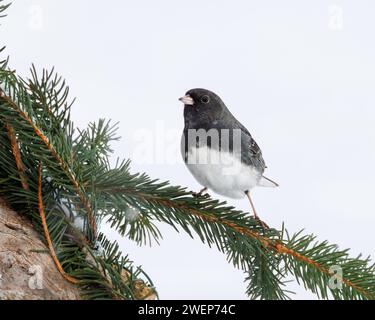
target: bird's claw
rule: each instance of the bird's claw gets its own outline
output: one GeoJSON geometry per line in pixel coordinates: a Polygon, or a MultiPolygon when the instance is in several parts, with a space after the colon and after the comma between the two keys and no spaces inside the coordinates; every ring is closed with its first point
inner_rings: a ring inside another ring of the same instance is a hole
{"type": "Polygon", "coordinates": [[[207,192],[206,194],[207,188],[205,188],[203,189],[198,192],[193,192],[192,195],[194,198],[198,198],[202,196],[210,197],[209,196],[209,195],[207,192]]]}
{"type": "Polygon", "coordinates": [[[254,215],[255,220],[257,220],[263,228],[265,230],[269,230],[270,228],[264,221],[260,219],[258,215],[254,215]]]}

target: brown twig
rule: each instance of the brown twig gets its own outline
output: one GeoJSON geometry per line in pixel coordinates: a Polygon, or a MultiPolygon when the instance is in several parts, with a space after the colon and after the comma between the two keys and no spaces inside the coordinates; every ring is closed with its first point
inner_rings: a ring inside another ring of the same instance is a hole
{"type": "Polygon", "coordinates": [[[48,247],[52,258],[58,270],[65,279],[70,282],[74,284],[78,284],[79,280],[67,274],[66,273],[63,268],[56,254],[50,235],[47,224],[43,201],[42,186],[42,165],[40,162],[39,167],[38,190],[38,195],[39,211],[46,240],[47,240],[48,247]]]}
{"type": "Polygon", "coordinates": [[[17,168],[19,172],[19,175],[21,180],[22,186],[25,191],[29,191],[30,190],[25,171],[25,167],[21,157],[21,154],[19,146],[14,129],[11,125],[7,124],[6,123],[6,127],[11,144],[12,151],[15,158],[17,168]]]}

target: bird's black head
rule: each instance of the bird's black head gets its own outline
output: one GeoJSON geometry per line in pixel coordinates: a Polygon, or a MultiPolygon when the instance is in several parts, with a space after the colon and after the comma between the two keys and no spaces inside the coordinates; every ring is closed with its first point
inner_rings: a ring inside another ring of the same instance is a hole
{"type": "Polygon", "coordinates": [[[198,125],[204,123],[209,123],[214,121],[220,119],[227,110],[225,105],[218,95],[206,89],[196,88],[198,89],[192,89],[187,92],[183,98],[182,96],[179,100],[185,104],[184,112],[185,122],[189,122],[191,126],[198,125]]]}

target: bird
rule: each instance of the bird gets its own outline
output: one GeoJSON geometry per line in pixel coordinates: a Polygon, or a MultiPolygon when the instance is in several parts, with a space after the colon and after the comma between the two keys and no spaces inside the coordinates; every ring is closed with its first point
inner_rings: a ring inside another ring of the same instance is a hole
{"type": "Polygon", "coordinates": [[[279,184],[263,175],[266,168],[267,168],[260,148],[246,127],[237,120],[217,94],[207,89],[197,88],[187,91],[185,95],[179,99],[184,105],[184,127],[181,142],[181,153],[184,161],[191,174],[204,187],[195,195],[202,195],[209,190],[228,198],[239,199],[247,197],[250,203],[254,218],[261,222],[262,226],[268,228],[267,224],[260,219],[251,196],[251,190],[255,187],[278,187],[279,184]]]}

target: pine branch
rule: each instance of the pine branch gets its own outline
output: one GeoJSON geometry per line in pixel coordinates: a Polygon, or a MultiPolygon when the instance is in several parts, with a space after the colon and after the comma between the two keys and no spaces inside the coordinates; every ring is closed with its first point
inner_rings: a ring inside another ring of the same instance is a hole
{"type": "MultiPolygon", "coordinates": [[[[124,274],[125,267],[130,268],[131,264],[127,259],[117,257],[115,262],[104,259],[105,249],[102,256],[96,255],[86,243],[78,241],[79,246],[74,245],[75,241],[71,242],[71,229],[75,227],[66,219],[65,212],[59,209],[57,205],[62,200],[55,197],[56,188],[50,181],[42,190],[42,186],[39,173],[37,179],[35,170],[29,170],[28,175],[30,183],[30,189],[20,194],[19,187],[13,185],[13,181],[18,185],[20,178],[16,177],[12,182],[12,177],[15,177],[15,168],[18,173],[18,167],[14,165],[13,172],[4,182],[0,191],[13,204],[19,204],[39,206],[41,221],[34,216],[32,211],[26,213],[31,215],[35,222],[43,226],[45,238],[56,264],[62,273],[68,280],[77,278],[85,296],[91,298],[116,298],[133,299],[140,295],[138,287],[143,284],[142,291],[146,288],[154,293],[154,289],[142,280],[137,278],[136,274],[142,275],[141,271],[128,271],[124,274]],[[45,213],[42,198],[43,193],[47,203],[48,214],[45,213]],[[64,269],[69,270],[71,274],[66,274],[64,269]],[[34,193],[37,188],[37,197],[34,193]],[[5,182],[11,182],[10,186],[5,182]],[[123,290],[119,293],[119,288],[123,290]]],[[[12,148],[8,136],[3,135],[1,147],[12,148]]],[[[2,95],[0,102],[0,109],[5,106],[9,106],[9,97],[2,95]]],[[[20,144],[24,154],[22,158],[30,159],[30,150],[25,151],[27,142],[20,144]]],[[[33,162],[43,159],[48,160],[50,154],[46,153],[44,157],[36,157],[33,162]]],[[[10,123],[4,111],[0,122],[10,123]]],[[[27,131],[30,123],[26,122],[26,126],[22,133],[29,137],[27,131]]],[[[9,157],[13,155],[10,151],[5,154],[8,163],[10,163],[9,157]]],[[[51,176],[51,166],[47,166],[47,174],[51,176]]],[[[15,121],[15,126],[21,130],[20,124],[15,121]]],[[[18,138],[21,142],[22,134],[18,134],[18,138]]],[[[109,250],[114,251],[113,247],[108,246],[109,250]]],[[[33,122],[32,129],[37,127],[33,122]]],[[[60,175],[64,173],[64,167],[62,169],[60,175]]],[[[72,194],[73,202],[76,195],[72,194]]],[[[10,165],[7,170],[13,170],[10,165]]],[[[34,130],[38,138],[37,130],[34,130]]]]}
{"type": "MultiPolygon", "coordinates": [[[[43,71],[40,78],[34,66],[31,71],[31,79],[22,79],[8,68],[8,58],[0,62],[0,196],[6,199],[19,212],[30,218],[41,237],[48,246],[57,267],[67,279],[77,283],[88,299],[146,299],[155,296],[155,290],[151,281],[141,269],[135,268],[127,256],[122,255],[116,242],[109,242],[97,229],[97,224],[104,220],[123,236],[142,244],[160,242],[162,236],[157,227],[157,223],[166,223],[179,232],[183,231],[225,254],[228,261],[245,272],[248,283],[247,294],[251,299],[289,299],[286,280],[289,275],[321,298],[350,299],[375,299],[375,268],[369,259],[351,258],[348,252],[326,242],[316,242],[315,236],[298,233],[292,236],[285,230],[265,229],[251,215],[206,196],[195,196],[184,188],[149,178],[146,174],[131,174],[129,161],[118,162],[114,168],[110,166],[111,142],[118,139],[116,132],[117,126],[105,120],[90,124],[86,130],[76,130],[70,118],[72,103],[68,102],[69,90],[64,81],[52,71],[43,71]],[[338,284],[342,284],[341,290],[329,285],[332,279],[338,284]],[[342,275],[334,273],[332,267],[341,267],[342,275]]],[[[0,2],[0,17],[7,7],[0,2]]]]}
{"type": "MultiPolygon", "coordinates": [[[[143,220],[152,219],[169,223],[174,227],[178,224],[190,235],[192,235],[189,225],[196,232],[202,241],[210,244],[215,243],[220,251],[224,252],[230,257],[237,257],[234,261],[235,266],[240,266],[246,271],[255,265],[258,270],[262,268],[261,264],[268,266],[275,262],[283,265],[274,266],[273,272],[281,273],[283,280],[290,273],[305,284],[305,287],[325,298],[331,293],[336,299],[351,298],[375,299],[375,269],[373,265],[368,266],[370,260],[350,259],[347,250],[339,251],[335,245],[330,245],[326,242],[313,244],[315,237],[311,236],[303,236],[299,233],[292,237],[283,238],[282,233],[272,229],[263,231],[257,220],[248,215],[239,212],[230,207],[225,207],[225,203],[220,203],[207,197],[192,197],[190,193],[179,187],[165,187],[166,183],[157,184],[144,175],[130,177],[128,165],[116,171],[117,185],[114,180],[104,185],[99,184],[95,187],[107,196],[118,197],[123,197],[125,208],[127,203],[138,208],[140,212],[147,210],[143,220]],[[336,265],[344,270],[344,276],[340,279],[343,283],[343,290],[330,289],[328,283],[333,274],[329,268],[336,265]],[[256,249],[262,253],[262,259],[249,261],[246,265],[242,259],[249,260],[248,254],[256,255],[256,249]],[[234,246],[228,245],[231,236],[235,237],[236,241],[234,246]],[[270,254],[275,261],[268,261],[270,254]],[[202,222],[207,222],[210,226],[211,230],[202,222]],[[239,250],[244,250],[242,256],[239,250]],[[252,247],[245,249],[246,245],[252,247]],[[123,175],[121,180],[121,171],[123,175]]],[[[120,219],[120,213],[111,211],[107,213],[110,222],[124,235],[128,223],[126,219],[126,211],[122,207],[123,215],[120,219]],[[123,221],[121,225],[114,222],[123,221]]],[[[264,293],[259,292],[251,298],[264,297],[264,293]]],[[[268,291],[267,297],[278,298],[276,292],[271,295],[268,291]]],[[[278,280],[274,279],[274,286],[284,284],[278,280]]],[[[140,236],[129,234],[135,239],[140,236]]]]}
{"type": "MultiPolygon", "coordinates": [[[[44,134],[42,129],[33,120],[13,99],[3,92],[2,99],[5,102],[3,106],[8,106],[12,109],[3,109],[4,111],[4,119],[7,115],[5,113],[8,112],[9,118],[6,123],[12,127],[20,127],[20,121],[24,121],[21,126],[28,124],[35,134],[49,151],[51,156],[56,160],[57,164],[61,167],[76,191],[83,205],[86,209],[89,224],[91,228],[91,232],[95,237],[97,230],[96,221],[91,206],[90,202],[85,195],[83,186],[79,183],[70,167],[67,160],[64,160],[52,143],[46,134],[44,134]],[[11,115],[14,118],[10,118],[11,115]]],[[[17,92],[23,89],[20,85],[16,92],[23,96],[27,96],[27,92],[17,92]]],[[[9,84],[5,81],[5,87],[9,89],[9,84]]],[[[49,164],[54,165],[56,164],[49,159],[49,164]]],[[[8,72],[9,77],[13,75],[8,72]]],[[[27,104],[32,101],[27,100],[27,104]]]]}

